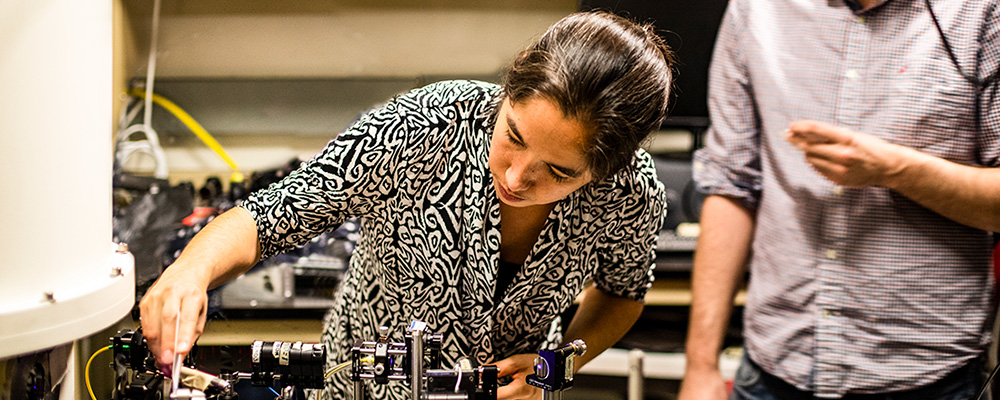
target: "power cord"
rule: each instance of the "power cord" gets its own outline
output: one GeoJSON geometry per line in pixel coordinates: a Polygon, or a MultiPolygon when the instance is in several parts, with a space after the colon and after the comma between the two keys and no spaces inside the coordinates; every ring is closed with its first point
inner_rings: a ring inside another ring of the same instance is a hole
{"type": "Polygon", "coordinates": [[[91,384],[90,377],[90,367],[93,360],[101,353],[110,349],[113,346],[109,345],[100,349],[93,354],[88,361],[85,368],[85,382],[89,393],[92,400],[97,400],[91,384]]]}

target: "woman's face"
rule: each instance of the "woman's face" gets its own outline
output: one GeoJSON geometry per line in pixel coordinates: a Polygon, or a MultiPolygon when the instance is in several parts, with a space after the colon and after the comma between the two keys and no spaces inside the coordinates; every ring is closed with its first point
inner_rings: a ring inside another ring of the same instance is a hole
{"type": "Polygon", "coordinates": [[[517,103],[504,100],[499,111],[491,142],[489,164],[495,188],[500,200],[509,206],[520,207],[549,204],[560,200],[590,181],[592,176],[587,164],[584,149],[588,133],[584,126],[578,121],[566,118],[555,103],[544,98],[530,98],[517,103]]]}

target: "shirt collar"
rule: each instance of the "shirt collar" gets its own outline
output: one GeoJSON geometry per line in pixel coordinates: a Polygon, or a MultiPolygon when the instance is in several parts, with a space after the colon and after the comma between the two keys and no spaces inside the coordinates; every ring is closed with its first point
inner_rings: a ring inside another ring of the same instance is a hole
{"type": "Polygon", "coordinates": [[[861,14],[880,7],[886,3],[891,0],[879,0],[873,5],[867,9],[863,9],[860,0],[842,0],[851,10],[855,14],[861,14]]]}

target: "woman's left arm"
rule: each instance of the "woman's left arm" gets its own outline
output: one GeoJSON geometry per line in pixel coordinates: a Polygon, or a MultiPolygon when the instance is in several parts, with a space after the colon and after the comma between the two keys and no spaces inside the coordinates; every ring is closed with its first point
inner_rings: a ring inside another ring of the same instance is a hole
{"type": "MultiPolygon", "coordinates": [[[[584,290],[582,299],[575,314],[566,331],[564,339],[567,343],[577,339],[583,339],[588,348],[584,355],[576,358],[574,362],[574,372],[578,372],[581,367],[618,341],[630,328],[638,318],[643,308],[643,302],[608,294],[592,285],[584,290]]],[[[510,376],[514,382],[498,388],[497,397],[504,400],[529,399],[537,399],[542,390],[525,382],[525,377],[533,373],[534,360],[538,353],[516,355],[495,363],[499,370],[499,376],[510,376]]]]}
{"type": "Polygon", "coordinates": [[[592,285],[583,291],[583,295],[579,305],[564,335],[565,342],[569,343],[576,339],[581,339],[587,344],[587,351],[582,357],[577,357],[574,366],[577,371],[585,364],[620,340],[638,319],[644,306],[643,302],[613,295],[604,292],[592,285]]]}

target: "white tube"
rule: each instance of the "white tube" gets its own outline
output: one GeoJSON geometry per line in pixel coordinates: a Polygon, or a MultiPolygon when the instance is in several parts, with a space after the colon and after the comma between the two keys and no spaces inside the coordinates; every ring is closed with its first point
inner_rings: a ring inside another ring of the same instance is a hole
{"type": "Polygon", "coordinates": [[[112,0],[35,0],[0,3],[0,104],[0,206],[0,322],[0,358],[40,350],[91,335],[122,319],[134,305],[134,275],[131,254],[117,251],[111,242],[112,94],[112,0]]]}

